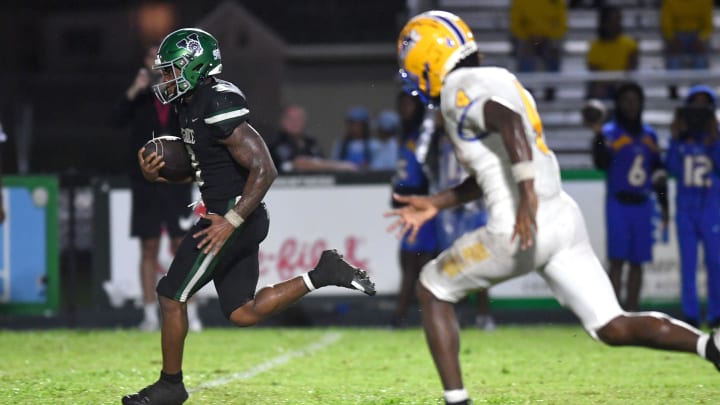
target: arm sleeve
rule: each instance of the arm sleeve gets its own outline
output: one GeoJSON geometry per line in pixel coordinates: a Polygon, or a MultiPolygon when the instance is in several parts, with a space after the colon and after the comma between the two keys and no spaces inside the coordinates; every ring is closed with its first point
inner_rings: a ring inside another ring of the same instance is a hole
{"type": "MultiPolygon", "coordinates": [[[[657,197],[657,200],[662,209],[667,212],[669,205],[668,201],[667,172],[666,167],[661,155],[659,148],[654,154],[654,161],[651,170],[651,177],[653,189],[657,197]]],[[[654,135],[655,141],[657,145],[657,137],[654,135]]]]}
{"type": "Polygon", "coordinates": [[[510,31],[513,36],[518,39],[527,39],[528,36],[523,23],[523,11],[522,6],[520,1],[513,1],[510,12],[510,31]]]}
{"type": "Polygon", "coordinates": [[[566,35],[567,29],[567,7],[565,2],[558,2],[558,9],[557,14],[559,20],[557,24],[553,24],[550,31],[551,33],[551,38],[558,40],[562,39],[566,35]]]}
{"type": "Polygon", "coordinates": [[[612,156],[610,151],[605,142],[605,137],[603,132],[597,132],[593,138],[592,143],[592,150],[593,162],[596,168],[603,171],[607,171],[610,165],[611,160],[612,156]]]}
{"type": "Polygon", "coordinates": [[[707,152],[712,162],[714,172],[720,177],[720,141],[716,141],[707,147],[707,152]]]}
{"type": "Polygon", "coordinates": [[[242,123],[248,121],[250,113],[247,102],[242,93],[233,86],[226,89],[216,85],[214,89],[215,93],[206,109],[204,120],[205,124],[212,126],[219,130],[215,132],[220,139],[230,136],[236,127],[242,123]]]}
{"type": "Polygon", "coordinates": [[[594,40],[591,44],[588,52],[586,55],[586,63],[589,70],[596,70],[599,65],[598,61],[599,55],[599,51],[597,46],[597,42],[594,40]]]}
{"type": "Polygon", "coordinates": [[[470,129],[476,134],[488,131],[486,124],[485,117],[484,107],[487,102],[491,100],[501,104],[514,111],[517,111],[512,105],[502,98],[484,93],[470,101],[468,105],[461,109],[453,109],[447,110],[452,113],[456,113],[457,116],[450,116],[444,115],[445,120],[450,120],[457,123],[457,130],[470,129]]]}
{"type": "Polygon", "coordinates": [[[704,7],[703,5],[702,22],[701,27],[699,31],[699,36],[702,41],[708,41],[712,33],[713,27],[713,5],[711,0],[706,0],[704,7]]]}
{"type": "Polygon", "coordinates": [[[630,54],[639,52],[638,51],[638,42],[633,38],[628,36],[627,38],[626,36],[627,46],[629,50],[628,53],[630,54]]]}
{"type": "Polygon", "coordinates": [[[661,31],[665,40],[671,40],[675,35],[673,23],[673,17],[669,1],[663,1],[660,18],[661,31]]]}
{"type": "Polygon", "coordinates": [[[666,168],[671,175],[676,176],[680,176],[680,166],[681,168],[680,156],[678,148],[679,144],[678,140],[671,140],[668,148],[666,153],[665,164],[666,168]]]}

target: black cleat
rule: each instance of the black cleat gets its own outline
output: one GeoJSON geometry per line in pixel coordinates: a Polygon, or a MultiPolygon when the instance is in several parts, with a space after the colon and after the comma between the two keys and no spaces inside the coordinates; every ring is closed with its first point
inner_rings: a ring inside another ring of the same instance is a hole
{"type": "Polygon", "coordinates": [[[720,372],[720,349],[719,351],[720,337],[717,331],[713,331],[710,335],[709,339],[706,346],[706,357],[720,372]]]}
{"type": "Polygon", "coordinates": [[[188,394],[182,382],[178,383],[171,383],[159,380],[153,384],[146,387],[137,393],[124,396],[122,399],[122,405],[180,405],[188,399],[188,394]]]}
{"type": "Polygon", "coordinates": [[[358,290],[370,296],[376,295],[375,285],[370,279],[365,270],[360,269],[346,262],[336,250],[325,250],[322,254],[318,264],[312,272],[312,276],[313,284],[318,288],[329,285],[333,285],[358,290]]]}

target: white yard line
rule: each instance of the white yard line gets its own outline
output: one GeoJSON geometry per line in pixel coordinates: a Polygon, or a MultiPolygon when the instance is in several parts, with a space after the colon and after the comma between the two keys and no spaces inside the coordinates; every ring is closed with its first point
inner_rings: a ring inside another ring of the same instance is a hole
{"type": "Polygon", "coordinates": [[[324,335],[317,341],[308,345],[303,348],[278,356],[267,361],[256,365],[244,371],[239,372],[214,380],[199,385],[199,386],[188,389],[190,393],[210,388],[221,386],[239,380],[246,380],[271,369],[284,364],[297,357],[303,357],[317,351],[322,350],[335,343],[340,339],[341,333],[332,332],[324,335]]]}

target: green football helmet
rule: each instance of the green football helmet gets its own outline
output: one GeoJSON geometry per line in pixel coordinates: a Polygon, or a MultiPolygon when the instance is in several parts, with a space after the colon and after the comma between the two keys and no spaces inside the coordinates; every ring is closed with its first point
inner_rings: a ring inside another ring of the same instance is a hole
{"type": "Polygon", "coordinates": [[[170,33],[164,38],[159,47],[153,69],[164,72],[166,77],[174,78],[152,86],[157,97],[162,103],[167,104],[189,91],[194,89],[201,81],[210,76],[221,73],[222,68],[220,51],[217,40],[208,32],[195,28],[183,28],[170,33]]]}

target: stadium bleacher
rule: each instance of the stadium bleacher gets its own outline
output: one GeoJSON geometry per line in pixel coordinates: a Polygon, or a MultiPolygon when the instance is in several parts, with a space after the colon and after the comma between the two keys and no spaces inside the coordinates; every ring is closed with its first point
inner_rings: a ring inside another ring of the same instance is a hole
{"type": "MultiPolygon", "coordinates": [[[[585,82],[593,75],[587,71],[585,57],[592,39],[596,37],[597,19],[597,10],[590,8],[568,9],[568,29],[563,45],[562,72],[560,78],[545,74],[519,75],[525,85],[553,82],[557,84],[556,101],[549,102],[538,99],[538,106],[542,116],[548,144],[557,152],[562,168],[586,168],[593,167],[588,147],[592,135],[589,130],[582,127],[579,109],[585,93],[585,82]]],[[[638,72],[630,77],[639,81],[644,87],[647,98],[644,119],[656,128],[663,144],[667,142],[673,109],[679,102],[668,97],[668,84],[678,84],[679,95],[684,94],[688,86],[700,82],[711,85],[720,85],[720,75],[707,71],[664,72],[663,45],[659,25],[659,9],[657,2],[637,0],[611,0],[606,3],[622,7],[624,32],[637,40],[640,49],[638,72]]],[[[480,49],[485,57],[484,64],[507,67],[512,70],[515,66],[509,32],[509,11],[512,0],[488,0],[480,2],[471,0],[438,0],[438,8],[453,12],[465,20],[474,32],[480,49]]],[[[720,16],[716,12],[713,19],[715,30],[711,42],[712,50],[720,50],[720,16]]],[[[720,66],[720,57],[715,54],[711,59],[711,66],[720,66]]]]}

